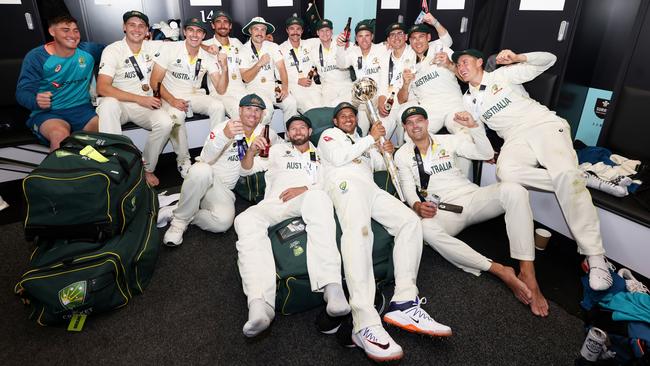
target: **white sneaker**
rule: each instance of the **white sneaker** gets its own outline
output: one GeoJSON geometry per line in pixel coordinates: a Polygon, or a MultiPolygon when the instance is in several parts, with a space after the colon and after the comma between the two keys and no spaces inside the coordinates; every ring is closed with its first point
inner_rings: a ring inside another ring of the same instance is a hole
{"type": "Polygon", "coordinates": [[[448,337],[452,335],[452,331],[450,327],[437,322],[420,306],[426,303],[426,298],[415,298],[417,300],[398,303],[394,301],[390,303],[386,313],[383,318],[384,322],[410,332],[431,336],[444,337],[448,337]]]}
{"type": "Polygon", "coordinates": [[[0,196],[0,211],[1,211],[7,208],[8,206],[9,208],[9,204],[0,196]]]}
{"type": "Polygon", "coordinates": [[[633,182],[633,181],[630,177],[622,175],[619,175],[619,176],[611,180],[611,182],[620,186],[626,187],[630,186],[633,182]]]}
{"type": "Polygon", "coordinates": [[[187,224],[182,223],[177,220],[172,220],[169,228],[166,232],[163,238],[163,244],[167,246],[174,247],[181,245],[183,240],[183,234],[187,227],[187,224]]]}
{"type": "Polygon", "coordinates": [[[613,283],[610,271],[614,271],[615,267],[605,259],[604,255],[596,255],[592,256],[587,256],[586,263],[588,267],[589,285],[594,291],[601,291],[609,289],[613,283]]]}
{"type": "Polygon", "coordinates": [[[626,268],[623,268],[618,271],[618,273],[625,281],[626,285],[626,289],[630,292],[636,292],[650,294],[650,292],[646,286],[641,282],[636,279],[632,274],[630,270],[626,268]]]}
{"type": "Polygon", "coordinates": [[[184,178],[188,175],[189,171],[190,168],[192,164],[189,158],[179,163],[177,163],[177,167],[180,174],[182,178],[184,178]]]}
{"type": "Polygon", "coordinates": [[[166,227],[173,218],[173,212],[178,206],[178,204],[174,204],[176,205],[167,206],[160,208],[158,212],[157,225],[158,228],[166,227]]]}
{"type": "Polygon", "coordinates": [[[585,172],[586,185],[587,187],[596,189],[617,197],[623,197],[629,195],[626,187],[617,184],[603,179],[599,177],[594,173],[590,171],[585,172]]]}
{"type": "Polygon", "coordinates": [[[367,356],[371,359],[377,362],[383,362],[387,361],[398,360],[403,357],[403,351],[400,345],[397,344],[385,330],[382,326],[378,325],[375,326],[367,327],[352,335],[352,342],[358,347],[364,350],[367,356]]]}

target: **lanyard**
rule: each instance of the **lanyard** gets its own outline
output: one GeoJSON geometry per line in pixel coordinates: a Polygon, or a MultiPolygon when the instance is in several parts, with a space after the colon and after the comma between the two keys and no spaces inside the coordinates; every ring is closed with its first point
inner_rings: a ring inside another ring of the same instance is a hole
{"type": "Polygon", "coordinates": [[[259,57],[258,52],[255,46],[251,40],[250,45],[253,52],[254,57],[259,60],[259,57]]]}
{"type": "Polygon", "coordinates": [[[138,64],[135,56],[130,56],[129,59],[139,79],[142,83],[145,83],[145,78],[138,64]]]}
{"type": "Polygon", "coordinates": [[[350,136],[351,135],[346,134],[346,136],[350,142],[351,142],[354,146],[355,142],[350,136]]]}
{"type": "Polygon", "coordinates": [[[296,69],[299,72],[297,73],[302,73],[299,67],[299,62],[296,54],[294,49],[292,48],[290,51],[290,55],[291,55],[294,61],[296,69]]]}
{"type": "Polygon", "coordinates": [[[428,54],[428,49],[429,51],[428,47],[423,54],[423,56],[420,60],[420,57],[416,55],[416,63],[418,63],[423,60],[426,59],[426,58],[428,54]]]}
{"type": "Polygon", "coordinates": [[[419,150],[417,146],[415,146],[414,149],[415,157],[417,164],[418,172],[420,183],[420,190],[425,190],[428,188],[428,184],[430,176],[430,174],[426,173],[423,162],[422,157],[419,150]]]}
{"type": "Polygon", "coordinates": [[[360,70],[362,69],[363,65],[363,57],[361,56],[359,56],[357,60],[357,69],[360,70]]]}
{"type": "Polygon", "coordinates": [[[324,63],[323,48],[322,44],[320,44],[319,49],[319,58],[321,67],[324,67],[324,63]]]}
{"type": "Polygon", "coordinates": [[[389,57],[389,61],[388,80],[388,84],[392,86],[393,72],[394,65],[392,55],[390,55],[389,57]]]}

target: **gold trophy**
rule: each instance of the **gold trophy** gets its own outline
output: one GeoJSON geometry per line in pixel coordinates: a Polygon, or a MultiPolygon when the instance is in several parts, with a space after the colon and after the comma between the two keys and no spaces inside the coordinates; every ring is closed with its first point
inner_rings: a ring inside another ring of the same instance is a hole
{"type": "MultiPolygon", "coordinates": [[[[365,77],[356,81],[353,85],[352,93],[354,98],[358,101],[366,104],[366,111],[371,125],[375,123],[381,123],[378,113],[372,103],[372,100],[375,96],[377,92],[377,84],[373,79],[365,77]]],[[[380,149],[382,153],[386,167],[400,200],[404,202],[405,200],[398,176],[396,167],[394,163],[392,155],[388,152],[380,149]]],[[[382,136],[379,141],[382,147],[386,139],[382,136]]]]}

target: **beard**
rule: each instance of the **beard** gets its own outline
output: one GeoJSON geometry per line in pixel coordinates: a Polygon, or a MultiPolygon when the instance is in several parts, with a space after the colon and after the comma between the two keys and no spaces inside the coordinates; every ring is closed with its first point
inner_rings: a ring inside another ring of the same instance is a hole
{"type": "Polygon", "coordinates": [[[290,136],[289,141],[295,146],[299,146],[304,144],[308,142],[309,140],[309,136],[303,135],[299,135],[301,136],[291,137],[290,136]]]}

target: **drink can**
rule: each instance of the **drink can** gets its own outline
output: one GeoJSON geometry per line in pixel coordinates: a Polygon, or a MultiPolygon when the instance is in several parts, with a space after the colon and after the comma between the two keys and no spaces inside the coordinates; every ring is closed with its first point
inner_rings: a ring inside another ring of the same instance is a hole
{"type": "Polygon", "coordinates": [[[189,100],[187,103],[186,118],[193,118],[194,114],[192,108],[191,103],[189,100]]]}
{"type": "Polygon", "coordinates": [[[440,204],[441,200],[439,196],[435,194],[431,193],[427,195],[426,200],[429,202],[433,203],[436,207],[440,204]]]}
{"type": "Polygon", "coordinates": [[[580,351],[581,356],[585,359],[593,362],[597,360],[605,344],[607,336],[605,332],[598,328],[592,327],[589,331],[587,335],[580,351]]]}

